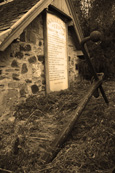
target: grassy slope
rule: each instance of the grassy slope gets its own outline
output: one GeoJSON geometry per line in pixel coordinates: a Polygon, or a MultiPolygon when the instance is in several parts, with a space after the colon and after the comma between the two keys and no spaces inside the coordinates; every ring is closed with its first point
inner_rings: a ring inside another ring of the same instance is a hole
{"type": "Polygon", "coordinates": [[[115,111],[115,82],[110,81],[104,83],[104,87],[109,100],[109,106],[106,105],[102,97],[97,98],[96,100],[93,96],[80,118],[78,122],[74,128],[68,140],[64,146],[64,147],[53,162],[53,169],[50,169],[50,172],[54,173],[55,172],[68,172],[85,173],[83,172],[92,173],[112,173],[112,170],[115,165],[115,111]]]}
{"type": "Polygon", "coordinates": [[[110,172],[110,169],[114,167],[115,161],[115,131],[114,133],[115,125],[115,114],[114,116],[115,108],[115,81],[108,81],[104,83],[104,87],[106,91],[110,103],[108,107],[101,96],[98,99],[92,98],[81,116],[78,121],[67,141],[56,157],[52,163],[45,165],[41,165],[41,156],[46,152],[48,148],[55,137],[61,130],[66,121],[69,121],[70,117],[70,112],[77,107],[79,101],[86,91],[89,86],[89,82],[82,82],[78,83],[72,87],[69,91],[65,91],[57,93],[54,93],[47,97],[43,97],[39,98],[37,96],[29,98],[26,103],[18,106],[14,115],[10,117],[7,117],[0,122],[0,167],[6,169],[11,170],[15,172],[28,172],[33,173],[44,172],[55,173],[72,172],[85,173],[83,172],[95,173],[110,172]]]}

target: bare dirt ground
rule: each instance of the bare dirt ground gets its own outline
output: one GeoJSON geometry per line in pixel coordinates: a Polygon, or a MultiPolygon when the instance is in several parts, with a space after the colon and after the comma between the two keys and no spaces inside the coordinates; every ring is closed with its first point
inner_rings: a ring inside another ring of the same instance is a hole
{"type": "Polygon", "coordinates": [[[115,167],[115,80],[107,80],[109,81],[104,81],[103,85],[107,96],[109,100],[109,106],[105,104],[105,103],[101,95],[96,100],[93,96],[83,112],[65,143],[61,146],[60,151],[51,163],[45,164],[42,159],[43,155],[47,152],[51,144],[61,131],[66,123],[71,119],[71,112],[75,110],[86,92],[91,84],[87,81],[80,81],[72,85],[69,90],[58,92],[60,93],[53,93],[45,97],[40,97],[36,96],[28,98],[24,104],[18,105],[12,115],[8,115],[2,118],[0,122],[0,172],[27,173],[40,173],[38,172],[47,173],[112,173],[115,167]]]}

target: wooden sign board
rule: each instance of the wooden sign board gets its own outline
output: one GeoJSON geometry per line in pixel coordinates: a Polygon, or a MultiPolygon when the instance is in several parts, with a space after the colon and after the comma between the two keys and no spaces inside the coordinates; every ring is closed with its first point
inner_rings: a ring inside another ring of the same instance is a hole
{"type": "Polygon", "coordinates": [[[52,14],[48,13],[47,12],[46,21],[46,29],[47,27],[46,34],[46,39],[47,43],[46,48],[47,52],[46,61],[46,89],[48,93],[50,92],[63,90],[68,88],[68,71],[67,52],[67,27],[65,23],[65,22],[58,17],[52,14]]]}

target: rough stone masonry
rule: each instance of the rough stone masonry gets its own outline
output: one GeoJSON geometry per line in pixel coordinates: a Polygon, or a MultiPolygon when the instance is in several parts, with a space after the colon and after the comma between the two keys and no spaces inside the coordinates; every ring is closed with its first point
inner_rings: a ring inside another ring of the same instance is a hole
{"type": "MultiPolygon", "coordinates": [[[[13,40],[15,41],[3,52],[0,52],[0,94],[1,92],[0,99],[0,116],[1,116],[8,113],[8,112],[13,110],[15,105],[19,103],[23,100],[24,100],[31,95],[40,94],[45,94],[46,83],[45,76],[45,66],[44,45],[44,34],[43,32],[44,28],[42,14],[40,14],[24,31],[17,40],[13,40]]],[[[69,80],[70,84],[74,80],[77,75],[78,77],[78,70],[75,69],[76,65],[78,62],[77,51],[72,38],[71,33],[72,32],[68,31],[68,51],[69,73],[69,80]]]]}

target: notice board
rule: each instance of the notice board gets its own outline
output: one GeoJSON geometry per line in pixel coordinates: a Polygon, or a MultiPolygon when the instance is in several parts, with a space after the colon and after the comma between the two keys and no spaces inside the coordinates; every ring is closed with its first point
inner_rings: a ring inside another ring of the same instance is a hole
{"type": "Polygon", "coordinates": [[[46,41],[47,41],[46,48],[47,52],[46,55],[46,88],[47,92],[50,92],[63,90],[68,88],[68,69],[67,50],[67,27],[65,22],[54,14],[47,13],[46,20],[46,41]]]}

